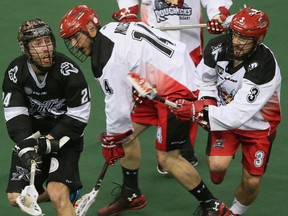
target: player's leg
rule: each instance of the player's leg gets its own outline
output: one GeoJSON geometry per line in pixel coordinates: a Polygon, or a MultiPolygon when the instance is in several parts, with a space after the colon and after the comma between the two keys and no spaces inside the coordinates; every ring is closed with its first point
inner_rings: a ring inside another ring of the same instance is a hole
{"type": "MultiPolygon", "coordinates": [[[[13,152],[11,156],[11,164],[9,178],[8,185],[6,191],[8,201],[12,206],[17,207],[16,199],[21,193],[21,192],[25,187],[25,186],[29,185],[30,176],[30,172],[27,168],[23,167],[23,166],[18,156],[18,155],[13,152]]],[[[42,186],[47,176],[43,173],[43,171],[41,175],[36,175],[34,184],[36,189],[39,194],[38,201],[36,202],[44,202],[48,200],[48,198],[47,194],[42,186]]],[[[44,172],[45,171],[46,163],[44,158],[43,163],[43,164],[41,168],[44,172]]]]}
{"type": "Polygon", "coordinates": [[[275,138],[275,132],[268,136],[269,131],[245,131],[237,130],[238,135],[241,139],[243,156],[242,161],[243,166],[242,175],[242,179],[240,184],[237,188],[235,194],[234,200],[230,210],[235,215],[241,215],[245,213],[248,209],[251,204],[255,201],[259,193],[261,185],[261,180],[266,170],[267,164],[269,160],[272,144],[275,138]],[[255,161],[255,155],[258,158],[255,161]]]}
{"type": "Polygon", "coordinates": [[[195,144],[196,137],[198,125],[196,122],[192,122],[190,125],[189,133],[189,137],[183,147],[180,151],[181,154],[183,158],[184,158],[194,166],[197,166],[198,164],[198,160],[196,156],[194,148],[195,144]]]}
{"type": "MultiPolygon", "coordinates": [[[[197,128],[197,123],[191,123],[190,125],[189,134],[188,138],[187,138],[185,143],[182,148],[181,147],[180,153],[184,159],[185,159],[194,166],[197,166],[198,164],[198,158],[197,158],[194,150],[194,146],[196,138],[197,128]]],[[[157,166],[157,170],[159,174],[166,175],[169,173],[158,163],[157,166]]]]}
{"type": "Polygon", "coordinates": [[[47,191],[51,202],[56,211],[57,216],[71,215],[71,216],[75,215],[75,213],[72,202],[70,200],[70,193],[82,188],[82,184],[80,179],[79,166],[79,161],[81,153],[83,149],[83,137],[76,140],[69,141],[68,145],[66,145],[56,154],[51,156],[51,164],[49,174],[47,181],[47,191]]]}
{"type": "Polygon", "coordinates": [[[218,131],[214,132],[210,132],[206,148],[207,160],[210,173],[210,177],[212,182],[215,184],[221,184],[225,178],[226,172],[230,164],[233,159],[236,152],[239,147],[240,143],[235,134],[231,131],[218,131]]]}
{"type": "Polygon", "coordinates": [[[157,140],[156,144],[157,154],[158,161],[165,170],[166,170],[189,192],[200,202],[200,206],[198,214],[205,215],[222,215],[227,209],[226,205],[215,197],[202,180],[199,174],[193,165],[186,160],[182,157],[179,151],[182,147],[186,140],[188,136],[190,125],[190,121],[178,121],[174,115],[165,107],[160,105],[158,109],[159,109],[159,124],[157,132],[157,140]]]}
{"type": "Polygon", "coordinates": [[[127,143],[123,144],[125,155],[120,161],[123,175],[123,181],[122,185],[119,185],[120,189],[120,193],[116,197],[113,202],[101,208],[97,211],[98,216],[109,216],[119,214],[124,211],[129,210],[135,210],[140,209],[146,206],[147,202],[144,196],[140,190],[138,183],[138,172],[140,167],[141,157],[141,150],[139,140],[137,137],[152,124],[155,124],[157,119],[156,111],[154,107],[154,102],[149,100],[144,100],[134,111],[131,117],[132,117],[134,132],[132,136],[136,138],[127,143]]]}

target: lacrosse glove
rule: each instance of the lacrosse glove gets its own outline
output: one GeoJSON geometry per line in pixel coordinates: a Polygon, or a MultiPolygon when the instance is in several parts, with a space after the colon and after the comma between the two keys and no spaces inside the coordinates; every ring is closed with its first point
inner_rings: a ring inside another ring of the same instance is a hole
{"type": "Polygon", "coordinates": [[[208,115],[208,106],[211,105],[217,106],[217,101],[214,99],[208,98],[210,99],[203,99],[195,101],[190,101],[182,99],[177,100],[176,103],[179,107],[177,108],[169,107],[170,111],[176,115],[177,119],[184,121],[189,121],[196,122],[202,127],[206,130],[210,130],[208,115]]]}
{"type": "Polygon", "coordinates": [[[20,159],[23,166],[29,170],[31,169],[31,162],[34,161],[35,161],[37,165],[36,170],[36,174],[40,174],[41,172],[40,168],[41,168],[42,163],[42,159],[40,155],[36,152],[35,148],[37,145],[37,140],[33,138],[29,138],[22,141],[15,145],[13,151],[17,154],[20,159]]]}
{"type": "Polygon", "coordinates": [[[129,141],[129,137],[133,132],[134,131],[130,129],[130,130],[120,134],[109,135],[108,136],[106,132],[103,132],[98,135],[98,139],[99,139],[102,145],[102,153],[106,161],[109,165],[114,165],[117,160],[125,156],[125,153],[122,144],[128,141],[129,141]]]}
{"type": "Polygon", "coordinates": [[[138,22],[138,17],[137,19],[138,11],[138,5],[136,5],[131,7],[125,8],[124,8],[118,11],[113,13],[112,16],[113,19],[119,22],[138,22]]]}
{"type": "Polygon", "coordinates": [[[230,14],[229,10],[225,7],[224,6],[220,6],[219,9],[220,13],[215,16],[209,21],[207,23],[207,29],[209,33],[214,34],[220,34],[227,30],[222,26],[222,24],[227,18],[230,14]]]}

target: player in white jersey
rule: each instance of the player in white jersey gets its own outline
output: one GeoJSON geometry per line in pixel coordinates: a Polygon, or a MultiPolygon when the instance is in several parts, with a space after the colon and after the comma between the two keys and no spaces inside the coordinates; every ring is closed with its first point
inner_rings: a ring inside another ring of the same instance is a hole
{"type": "Polygon", "coordinates": [[[127,78],[128,72],[134,72],[145,78],[156,87],[158,95],[173,101],[179,98],[195,98],[193,79],[191,71],[195,69],[193,62],[189,60],[189,54],[184,44],[168,36],[159,30],[151,28],[142,22],[119,23],[115,22],[110,23],[101,28],[99,20],[92,9],[84,5],[79,5],[68,11],[61,21],[60,33],[71,53],[82,60],[81,55],[91,56],[92,71],[95,77],[99,82],[105,95],[106,132],[99,135],[103,148],[103,154],[108,164],[114,164],[117,159],[121,157],[121,165],[123,173],[123,184],[121,188],[121,192],[112,203],[98,210],[98,216],[117,215],[126,210],[144,208],[147,202],[138,185],[138,173],[140,165],[140,148],[139,143],[130,142],[151,125],[157,126],[157,136],[156,147],[158,159],[161,165],[176,178],[178,182],[198,200],[203,211],[202,215],[223,215],[226,210],[225,204],[214,197],[202,180],[195,168],[179,154],[179,150],[185,142],[188,135],[190,122],[178,121],[165,104],[155,101],[148,100],[136,109],[132,124],[131,116],[132,104],[132,87],[127,78]],[[133,136],[126,136],[127,132],[134,130],[133,136]],[[138,113],[138,109],[143,110],[138,113]]]}
{"type": "MultiPolygon", "coordinates": [[[[210,21],[207,23],[209,32],[215,34],[222,33],[224,30],[220,23],[224,22],[229,13],[229,9],[232,4],[232,0],[217,0],[219,1],[208,0],[142,0],[140,4],[138,0],[117,0],[120,11],[113,13],[112,17],[116,20],[122,22],[129,22],[138,21],[137,17],[140,5],[141,20],[148,25],[156,27],[163,26],[170,26],[185,25],[203,23],[202,7],[206,8],[207,15],[210,21]]],[[[198,65],[202,57],[203,45],[203,28],[189,28],[191,29],[173,30],[162,31],[167,33],[174,38],[186,44],[189,54],[195,65],[198,65]]],[[[194,147],[197,130],[197,124],[192,122],[189,135],[190,137],[181,150],[182,156],[195,166],[199,163],[194,153],[194,147]]],[[[157,169],[160,174],[168,174],[159,164],[157,169]]]]}
{"type": "Polygon", "coordinates": [[[201,100],[194,103],[182,100],[177,102],[183,106],[181,108],[172,110],[178,118],[183,120],[192,119],[206,128],[210,127],[210,132],[206,153],[207,153],[211,179],[213,183],[218,184],[222,183],[229,165],[241,143],[242,151],[242,163],[243,167],[241,184],[237,187],[232,207],[225,215],[229,216],[236,215],[242,215],[255,200],[260,190],[262,176],[264,175],[269,159],[271,148],[276,135],[276,129],[281,120],[280,98],[281,76],[277,62],[271,50],[262,42],[268,30],[269,20],[266,14],[253,8],[249,7],[243,9],[234,16],[231,23],[229,32],[225,35],[210,40],[205,50],[203,59],[198,67],[195,82],[200,90],[199,97],[207,96],[218,98],[218,106],[207,106],[201,100]]]}

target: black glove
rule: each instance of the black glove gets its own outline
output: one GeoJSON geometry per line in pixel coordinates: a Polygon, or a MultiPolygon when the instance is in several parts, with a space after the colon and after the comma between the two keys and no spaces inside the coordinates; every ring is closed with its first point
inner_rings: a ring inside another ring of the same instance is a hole
{"type": "Polygon", "coordinates": [[[38,174],[42,171],[40,170],[42,163],[42,159],[40,155],[36,153],[35,146],[37,146],[37,140],[33,138],[28,138],[30,139],[26,139],[20,142],[14,146],[14,152],[16,152],[21,161],[23,166],[30,170],[32,161],[35,161],[37,165],[36,170],[36,174],[38,174]]]}
{"type": "Polygon", "coordinates": [[[36,152],[40,155],[53,153],[57,153],[64,144],[70,140],[70,138],[66,136],[63,137],[59,140],[54,139],[50,140],[43,136],[42,136],[37,140],[38,143],[38,147],[36,148],[36,152]]]}

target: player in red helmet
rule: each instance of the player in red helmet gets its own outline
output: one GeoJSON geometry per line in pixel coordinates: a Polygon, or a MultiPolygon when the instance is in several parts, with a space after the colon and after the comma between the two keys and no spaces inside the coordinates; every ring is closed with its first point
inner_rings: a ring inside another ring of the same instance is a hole
{"type": "Polygon", "coordinates": [[[210,128],[209,140],[206,150],[211,179],[214,184],[221,184],[224,179],[226,172],[238,149],[242,145],[242,179],[235,192],[233,204],[225,216],[242,215],[256,199],[260,190],[262,177],[266,171],[273,142],[276,136],[276,131],[281,119],[280,99],[281,73],[275,57],[269,48],[263,44],[263,40],[268,30],[269,24],[268,16],[263,12],[248,6],[233,17],[228,34],[210,40],[204,52],[204,57],[197,69],[195,84],[200,89],[199,98],[207,96],[217,98],[218,106],[205,105],[200,101],[193,103],[183,100],[178,101],[182,108],[172,110],[179,119],[187,119],[187,116],[206,128],[210,128]]]}
{"type": "MultiPolygon", "coordinates": [[[[127,76],[129,72],[134,72],[147,80],[156,88],[158,96],[174,100],[181,98],[197,98],[193,82],[193,75],[191,71],[196,70],[185,45],[157,29],[152,28],[142,22],[129,22],[125,23],[111,22],[99,29],[99,23],[92,20],[79,23],[82,19],[86,20],[87,16],[92,19],[90,10],[85,6],[76,6],[68,11],[61,20],[60,33],[65,40],[69,40],[73,46],[85,55],[91,57],[92,71],[105,95],[106,132],[99,135],[102,146],[103,155],[109,164],[114,164],[117,159],[121,158],[120,162],[123,175],[123,184],[120,191],[113,202],[97,210],[98,216],[105,216],[118,215],[124,211],[142,209],[148,203],[139,186],[138,177],[141,161],[140,143],[131,142],[152,125],[157,127],[157,139],[155,144],[158,162],[182,185],[183,189],[187,191],[198,200],[201,206],[201,216],[220,215],[227,211],[226,205],[215,197],[204,183],[193,165],[183,158],[179,152],[188,137],[190,122],[178,121],[166,105],[156,101],[149,100],[138,107],[141,111],[131,118],[132,104],[132,86],[129,82],[127,76]],[[110,140],[116,140],[120,136],[124,138],[119,141],[117,146],[110,140]],[[125,131],[133,130],[133,134],[129,137],[125,131]],[[71,33],[75,26],[79,28],[78,32],[71,33]]],[[[184,209],[178,209],[183,213],[184,209]]]]}
{"type": "MultiPolygon", "coordinates": [[[[119,11],[113,13],[112,17],[117,21],[122,22],[138,22],[138,12],[142,22],[155,27],[168,26],[175,26],[195,24],[203,22],[203,16],[202,11],[205,11],[206,15],[208,16],[209,22],[207,22],[207,30],[213,34],[222,34],[226,29],[221,25],[230,14],[229,9],[232,4],[232,0],[183,0],[144,0],[140,1],[136,0],[117,0],[119,11]]],[[[204,41],[203,40],[203,28],[193,28],[179,29],[162,31],[172,37],[186,44],[188,50],[192,61],[197,67],[202,57],[204,41]]],[[[198,166],[198,160],[194,150],[194,146],[196,139],[197,127],[197,123],[191,123],[190,129],[189,138],[183,147],[180,151],[182,156],[194,166],[198,166]]],[[[163,174],[169,174],[158,163],[157,168],[158,173],[163,174]]],[[[145,99],[135,96],[136,105],[137,107],[138,102],[145,102],[145,99]]],[[[192,75],[195,72],[191,71],[192,75]]]]}
{"type": "Polygon", "coordinates": [[[97,16],[93,10],[85,5],[79,5],[74,7],[73,14],[67,14],[63,17],[61,21],[60,32],[61,37],[64,38],[64,42],[71,53],[78,59],[83,63],[90,54],[91,52],[88,45],[86,49],[82,48],[78,49],[79,48],[78,44],[80,44],[78,41],[78,37],[81,32],[88,36],[85,43],[89,43],[94,39],[89,35],[89,31],[91,31],[95,28],[100,28],[100,22],[97,16]],[[89,28],[87,24],[91,21],[93,24],[89,28]]]}

